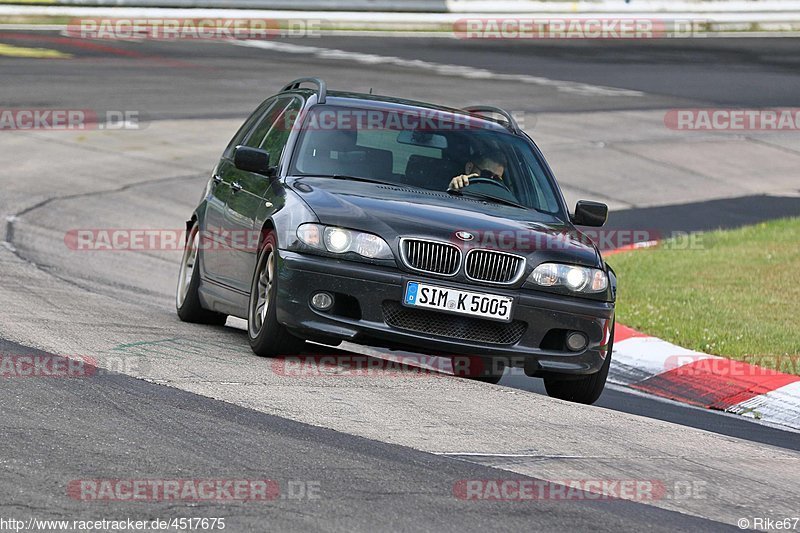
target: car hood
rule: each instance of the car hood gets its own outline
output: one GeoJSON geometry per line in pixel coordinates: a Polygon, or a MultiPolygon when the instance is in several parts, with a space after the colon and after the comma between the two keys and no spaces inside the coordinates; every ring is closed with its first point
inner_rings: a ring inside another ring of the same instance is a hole
{"type": "Polygon", "coordinates": [[[337,226],[379,234],[396,250],[400,237],[417,237],[452,242],[461,245],[502,250],[523,255],[537,254],[535,264],[547,261],[567,262],[589,266],[601,266],[602,262],[595,246],[572,226],[553,216],[530,209],[524,209],[486,202],[464,196],[454,196],[444,192],[329,178],[303,177],[287,179],[286,185],[296,192],[312,209],[322,224],[337,226]],[[474,237],[466,243],[456,236],[457,232],[470,232],[474,237]]]}

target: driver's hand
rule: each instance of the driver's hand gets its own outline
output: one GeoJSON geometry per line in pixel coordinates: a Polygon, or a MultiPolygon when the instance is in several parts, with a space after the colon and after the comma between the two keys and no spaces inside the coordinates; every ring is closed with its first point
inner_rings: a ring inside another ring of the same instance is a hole
{"type": "Polygon", "coordinates": [[[479,177],[480,174],[476,173],[466,175],[461,175],[453,178],[449,185],[448,190],[459,190],[469,185],[469,179],[472,178],[479,177]]]}

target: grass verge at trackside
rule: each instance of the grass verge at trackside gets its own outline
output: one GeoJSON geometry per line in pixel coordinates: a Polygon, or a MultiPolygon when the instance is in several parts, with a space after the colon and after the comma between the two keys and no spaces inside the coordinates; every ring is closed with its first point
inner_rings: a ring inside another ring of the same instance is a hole
{"type": "Polygon", "coordinates": [[[774,368],[789,373],[800,374],[800,217],[773,221],[730,231],[719,231],[702,234],[691,249],[681,249],[684,243],[666,241],[661,246],[610,256],[608,261],[618,274],[617,319],[620,323],[687,348],[774,368]],[[773,356],[797,356],[786,358],[773,356]]]}

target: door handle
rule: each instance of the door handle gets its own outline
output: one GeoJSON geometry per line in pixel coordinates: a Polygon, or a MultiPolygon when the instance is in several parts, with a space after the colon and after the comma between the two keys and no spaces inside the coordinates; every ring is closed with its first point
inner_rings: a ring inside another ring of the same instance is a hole
{"type": "Polygon", "coordinates": [[[234,193],[242,190],[242,186],[237,182],[234,182],[231,184],[231,188],[234,193]]]}

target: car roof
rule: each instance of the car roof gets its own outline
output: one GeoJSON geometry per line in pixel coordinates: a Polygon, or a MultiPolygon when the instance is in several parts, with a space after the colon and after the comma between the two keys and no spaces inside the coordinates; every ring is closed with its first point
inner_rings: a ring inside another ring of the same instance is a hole
{"type": "MultiPolygon", "coordinates": [[[[402,98],[380,95],[341,91],[328,91],[326,100],[324,105],[334,105],[352,107],[379,107],[383,109],[406,110],[410,108],[425,109],[466,117],[486,129],[509,133],[508,129],[498,121],[477,116],[461,109],[402,98]]],[[[301,88],[286,92],[301,94],[306,97],[316,94],[314,90],[301,88]]]]}

